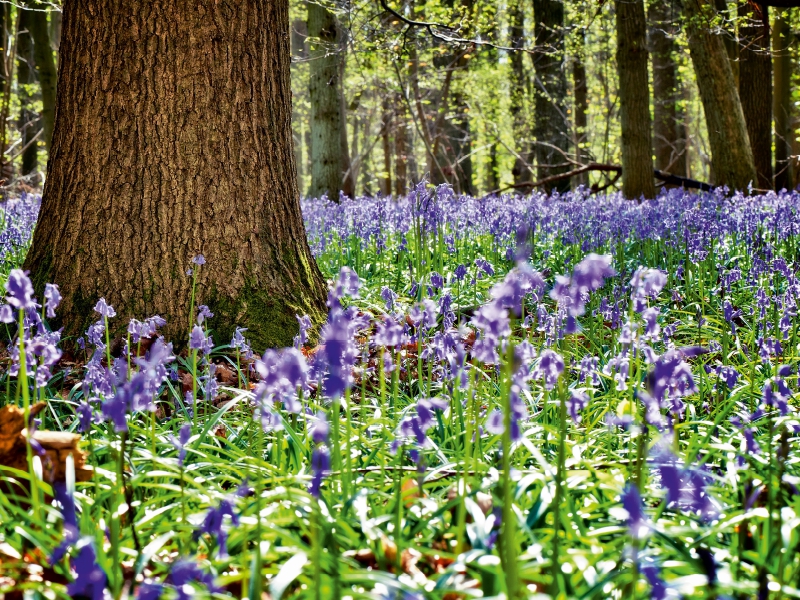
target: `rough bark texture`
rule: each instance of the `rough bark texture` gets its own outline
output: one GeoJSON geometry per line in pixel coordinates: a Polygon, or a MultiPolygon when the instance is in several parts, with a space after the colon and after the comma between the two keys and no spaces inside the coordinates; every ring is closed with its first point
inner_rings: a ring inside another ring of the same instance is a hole
{"type": "MultiPolygon", "coordinates": [[[[574,139],[578,161],[586,164],[590,159],[586,146],[588,138],[587,118],[588,110],[587,78],[585,62],[585,29],[581,28],[577,33],[578,48],[572,63],[572,67],[574,98],[574,139]]],[[[581,173],[574,178],[574,184],[579,185],[588,185],[588,173],[581,173]]]]}
{"type": "Polygon", "coordinates": [[[686,140],[683,110],[680,108],[681,88],[676,60],[677,46],[675,39],[680,18],[679,6],[677,2],[659,2],[651,3],[649,15],[649,40],[653,71],[654,114],[653,133],[655,168],[681,176],[686,176],[686,140]]]}
{"type": "Polygon", "coordinates": [[[791,82],[793,66],[790,46],[792,39],[792,32],[783,12],[779,12],[774,21],[773,33],[774,79],[774,103],[773,110],[774,114],[775,144],[775,177],[774,181],[776,190],[786,189],[790,190],[794,188],[794,177],[792,159],[792,105],[791,82]]]}
{"type": "Polygon", "coordinates": [[[409,139],[408,130],[409,128],[407,111],[405,103],[400,94],[396,94],[395,103],[396,108],[395,115],[395,193],[399,196],[403,196],[407,193],[408,175],[408,151],[409,139]]]}
{"type": "Polygon", "coordinates": [[[712,156],[712,168],[715,184],[728,186],[735,189],[746,190],[749,184],[756,184],[757,176],[743,113],[735,82],[722,40],[712,29],[709,20],[713,15],[713,11],[707,0],[685,0],[684,7],[686,18],[690,52],[705,116],[712,156]]]}
{"type": "Polygon", "coordinates": [[[33,53],[37,75],[40,84],[43,108],[41,114],[41,126],[43,130],[41,138],[49,153],[51,145],[54,121],[57,75],[56,66],[51,45],[48,21],[48,14],[45,10],[47,5],[32,2],[31,7],[37,9],[30,12],[29,27],[33,42],[33,53]]]}
{"type": "MultiPolygon", "coordinates": [[[[517,155],[512,171],[515,185],[532,180],[532,174],[528,166],[530,159],[530,148],[527,142],[529,132],[527,116],[525,110],[525,99],[528,93],[528,80],[523,61],[526,54],[520,50],[510,54],[511,73],[510,90],[510,110],[512,121],[512,131],[517,144],[516,149],[517,155]]],[[[511,15],[510,29],[509,33],[512,47],[517,48],[523,48],[526,42],[524,35],[524,23],[525,13],[523,0],[513,0],[510,7],[511,15]]],[[[530,191],[518,188],[521,192],[530,191]]]]}
{"type": "Polygon", "coordinates": [[[32,18],[32,11],[22,10],[19,20],[19,26],[17,46],[17,79],[19,104],[20,108],[18,126],[21,136],[22,159],[21,164],[21,175],[25,176],[34,173],[38,166],[38,143],[34,138],[38,130],[37,115],[32,109],[31,105],[35,97],[35,75],[33,49],[33,40],[30,33],[32,18]]]}
{"type": "MultiPolygon", "coordinates": [[[[534,12],[535,43],[542,51],[534,55],[535,83],[535,124],[534,131],[536,143],[535,150],[537,166],[537,178],[541,179],[569,171],[572,167],[567,162],[566,156],[570,151],[570,126],[568,116],[566,74],[564,68],[564,5],[562,0],[533,0],[534,12]]],[[[566,179],[544,187],[548,190],[569,191],[570,181],[566,179]]]]}
{"type": "Polygon", "coordinates": [[[324,283],[307,245],[298,199],[291,130],[288,0],[185,0],[157,4],[146,0],[66,0],[64,7],[55,127],[41,214],[26,263],[40,294],[45,282],[59,283],[64,299],[58,311],[68,335],[79,333],[95,316],[92,305],[102,296],[117,309],[116,328],[125,327],[127,317],[143,318],[157,313],[167,319],[166,336],[179,342],[185,338],[190,322],[191,277],[185,275],[193,257],[202,252],[208,263],[200,269],[195,304],[206,303],[216,315],[210,322],[218,342],[228,341],[235,325],[246,327],[256,349],[288,344],[297,330],[295,315],[306,313],[319,323],[324,315],[324,283]]]}
{"type": "Polygon", "coordinates": [[[623,194],[629,199],[651,198],[655,196],[653,167],[648,72],[648,55],[646,43],[646,24],[643,0],[615,0],[617,40],[617,65],[619,80],[623,194]]]}
{"type": "Polygon", "coordinates": [[[713,0],[713,6],[719,21],[715,21],[715,29],[720,33],[732,72],[734,80],[738,87],[739,73],[739,54],[740,46],[736,36],[736,27],[734,21],[736,7],[734,2],[733,8],[729,7],[727,0],[713,0]]]}
{"type": "Polygon", "coordinates": [[[739,30],[741,46],[739,54],[739,94],[758,178],[755,188],[763,189],[773,189],[772,156],[772,58],[770,54],[770,33],[766,5],[757,12],[748,2],[739,6],[740,23],[739,30]]]}
{"type": "Polygon", "coordinates": [[[308,33],[310,46],[309,57],[309,93],[311,108],[310,128],[312,140],[311,147],[311,187],[308,194],[315,197],[327,194],[328,198],[338,202],[339,192],[344,190],[344,176],[350,166],[346,155],[343,151],[347,146],[342,79],[344,51],[341,42],[342,31],[338,25],[334,14],[318,3],[308,2],[308,33]]]}

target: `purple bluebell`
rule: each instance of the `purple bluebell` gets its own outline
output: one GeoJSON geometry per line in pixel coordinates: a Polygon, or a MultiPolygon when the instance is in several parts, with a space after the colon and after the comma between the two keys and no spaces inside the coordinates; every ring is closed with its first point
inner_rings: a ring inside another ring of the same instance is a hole
{"type": "Polygon", "coordinates": [[[567,402],[567,409],[570,417],[575,424],[580,424],[582,419],[581,412],[585,409],[588,404],[589,398],[585,392],[580,390],[573,390],[567,402]]]}
{"type": "Polygon", "coordinates": [[[195,594],[190,584],[198,584],[203,586],[211,593],[222,591],[220,587],[216,585],[213,575],[203,570],[195,561],[188,559],[182,559],[173,564],[167,581],[171,584],[176,593],[177,600],[192,600],[195,594]]]}
{"type": "Polygon", "coordinates": [[[301,316],[296,316],[299,328],[298,333],[293,340],[294,347],[298,349],[302,348],[308,342],[308,332],[312,327],[311,318],[307,315],[301,316]]]}
{"type": "Polygon", "coordinates": [[[198,308],[198,313],[196,321],[198,325],[202,325],[203,322],[214,317],[214,313],[211,312],[208,306],[201,304],[198,308]]]}
{"type": "Polygon", "coordinates": [[[34,292],[32,284],[26,272],[20,269],[12,269],[9,273],[5,286],[6,292],[6,302],[16,311],[29,309],[37,307],[34,297],[34,292]]]}
{"type": "Polygon", "coordinates": [[[209,354],[213,348],[213,340],[211,334],[207,335],[200,325],[194,325],[190,335],[189,346],[190,350],[198,351],[205,355],[209,354]]]}
{"type": "Polygon", "coordinates": [[[49,283],[46,283],[44,293],[46,314],[47,318],[54,318],[56,315],[55,310],[58,306],[62,298],[59,291],[58,285],[49,283]]]}
{"type": "Polygon", "coordinates": [[[183,467],[187,451],[186,445],[191,437],[191,423],[185,423],[180,430],[177,439],[174,435],[170,434],[168,438],[169,441],[178,452],[178,466],[183,467]]]}
{"type": "Polygon", "coordinates": [[[563,359],[559,354],[552,350],[546,348],[541,354],[534,372],[535,379],[543,379],[546,390],[552,390],[555,386],[559,377],[564,372],[564,363],[563,359]]]}
{"type": "Polygon", "coordinates": [[[203,254],[198,254],[192,259],[192,263],[199,266],[206,264],[206,262],[205,258],[203,254]]]}
{"type": "Polygon", "coordinates": [[[311,495],[316,498],[320,498],[322,481],[329,474],[330,468],[330,456],[327,447],[319,443],[314,449],[312,453],[311,470],[311,479],[308,490],[311,495]]]}
{"type": "Polygon", "coordinates": [[[637,486],[628,483],[621,494],[621,500],[623,507],[628,513],[627,522],[629,533],[633,538],[637,539],[642,538],[649,526],[648,521],[644,511],[644,506],[637,486]]]}
{"type": "Polygon", "coordinates": [[[164,584],[147,579],[139,585],[135,596],[136,600],[159,600],[167,588],[164,584]]]}
{"type": "Polygon", "coordinates": [[[106,319],[112,318],[116,316],[116,312],[113,307],[106,302],[105,298],[100,298],[95,305],[94,310],[96,312],[106,319]]]}
{"type": "Polygon", "coordinates": [[[194,539],[198,539],[203,535],[208,535],[216,540],[218,552],[218,557],[222,558],[227,556],[227,529],[225,525],[225,517],[229,517],[232,525],[239,525],[239,518],[236,513],[231,499],[226,497],[222,499],[216,507],[210,508],[207,512],[203,522],[199,528],[194,534],[194,539]]]}
{"type": "Polygon", "coordinates": [[[83,538],[78,544],[78,553],[71,561],[71,567],[75,574],[74,581],[67,586],[67,592],[71,598],[81,597],[96,600],[104,600],[107,583],[107,575],[98,564],[92,538],[83,538]]]}

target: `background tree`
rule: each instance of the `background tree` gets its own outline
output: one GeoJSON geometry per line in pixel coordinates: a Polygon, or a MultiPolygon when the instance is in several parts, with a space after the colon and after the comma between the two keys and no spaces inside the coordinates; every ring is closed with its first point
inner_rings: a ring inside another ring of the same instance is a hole
{"type": "Polygon", "coordinates": [[[653,171],[649,87],[648,80],[648,57],[646,41],[646,24],[643,0],[615,0],[617,34],[617,66],[619,80],[623,192],[628,198],[653,198],[655,194],[653,171]]]}
{"type": "MultiPolygon", "coordinates": [[[[538,50],[533,59],[535,78],[534,88],[535,92],[535,153],[538,179],[542,179],[565,172],[572,168],[567,159],[570,152],[570,126],[567,103],[567,86],[564,56],[564,7],[563,0],[533,0],[535,42],[538,50]]],[[[545,187],[562,191],[569,191],[570,185],[569,179],[563,179],[545,187]]]]}
{"type": "Polygon", "coordinates": [[[308,313],[318,322],[324,313],[324,285],[305,239],[298,201],[290,119],[288,0],[261,0],[223,4],[210,0],[153,4],[145,0],[68,0],[64,6],[55,129],[39,222],[26,263],[40,291],[46,281],[59,283],[64,299],[59,311],[68,336],[82,331],[98,298],[104,296],[122,318],[159,314],[168,320],[167,337],[183,340],[192,317],[188,314],[193,280],[185,274],[194,256],[202,253],[208,262],[199,271],[197,298],[216,314],[211,324],[221,341],[228,339],[234,325],[245,326],[256,347],[289,344],[297,328],[295,314],[308,313]]]}
{"type": "Polygon", "coordinates": [[[676,38],[680,15],[680,5],[677,1],[651,3],[648,14],[649,22],[648,38],[653,71],[653,140],[655,163],[654,168],[686,177],[686,137],[684,115],[681,105],[682,87],[679,77],[679,70],[676,58],[679,51],[676,38]]]}
{"type": "Polygon", "coordinates": [[[739,30],[741,45],[739,53],[739,94],[758,178],[754,186],[760,189],[773,189],[772,152],[772,58],[770,52],[770,31],[767,5],[756,6],[746,2],[739,6],[740,25],[739,30]]]}
{"type": "Polygon", "coordinates": [[[714,16],[713,9],[706,0],[685,0],[684,6],[687,18],[688,41],[697,81],[703,83],[698,86],[703,105],[712,157],[714,183],[743,190],[757,183],[757,175],[743,112],[735,81],[722,39],[715,31],[711,22],[714,16]]]}
{"type": "Polygon", "coordinates": [[[340,190],[349,196],[354,196],[354,178],[351,169],[345,120],[345,104],[343,88],[343,78],[345,70],[344,51],[345,32],[338,22],[334,13],[325,6],[311,0],[308,4],[308,33],[310,45],[309,66],[309,95],[311,107],[310,123],[311,141],[311,185],[308,195],[319,196],[325,194],[334,201],[338,201],[340,190]]]}
{"type": "Polygon", "coordinates": [[[785,11],[777,10],[773,27],[774,77],[774,105],[773,110],[774,118],[775,176],[774,182],[776,190],[787,189],[791,190],[794,186],[794,170],[791,158],[792,152],[792,90],[791,81],[793,70],[792,49],[793,35],[785,11]]]}

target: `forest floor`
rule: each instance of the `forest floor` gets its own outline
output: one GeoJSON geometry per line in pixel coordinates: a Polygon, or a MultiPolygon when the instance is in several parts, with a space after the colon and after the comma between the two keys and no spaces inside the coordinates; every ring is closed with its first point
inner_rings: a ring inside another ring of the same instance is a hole
{"type": "Polygon", "coordinates": [[[210,594],[255,598],[371,598],[570,597],[800,597],[800,469],[798,408],[800,195],[731,196],[671,190],[650,203],[634,204],[612,195],[456,197],[446,188],[419,188],[403,200],[362,198],[337,204],[309,199],[302,204],[310,245],[330,284],[330,314],[318,340],[307,340],[303,321],[295,347],[253,355],[243,330],[231,340],[217,340],[201,305],[187,350],[177,354],[158,334],[158,320],[131,323],[130,338],[109,344],[104,332],[117,324],[110,308],[98,302],[97,320],[79,345],[48,330],[46,312],[58,309],[53,292],[28,311],[19,267],[35,224],[39,198],[27,195],[0,206],[0,282],[6,281],[8,338],[20,327],[11,308],[23,308],[22,336],[4,349],[0,389],[0,549],[0,593],[13,598],[28,590],[51,597],[180,598],[210,594]],[[34,432],[29,439],[21,430],[27,416],[34,432]]]}

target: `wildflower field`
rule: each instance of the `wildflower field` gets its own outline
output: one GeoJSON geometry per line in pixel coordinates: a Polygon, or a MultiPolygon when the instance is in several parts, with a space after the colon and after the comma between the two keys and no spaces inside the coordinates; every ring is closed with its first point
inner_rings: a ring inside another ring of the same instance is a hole
{"type": "MultiPolygon", "coordinates": [[[[38,300],[21,265],[36,219],[39,197],[11,199],[0,208],[0,280],[3,284],[0,407],[33,430],[81,433],[80,450],[57,465],[36,434],[23,435],[22,465],[0,467],[0,591],[9,597],[168,598],[194,597],[447,599],[472,598],[800,598],[800,463],[798,414],[800,195],[663,192],[657,200],[636,204],[614,195],[456,197],[449,188],[418,186],[407,198],[303,202],[309,244],[330,284],[328,321],[319,329],[301,314],[295,347],[254,354],[242,329],[230,340],[216,336],[200,289],[185,341],[159,338],[160,316],[119,324],[113,306],[97,301],[97,320],[81,339],[64,339],[46,323],[58,313],[59,289],[48,285],[38,300]]],[[[0,429],[0,459],[21,434],[0,429]]],[[[190,279],[202,272],[204,259],[197,255],[190,279]]]]}

